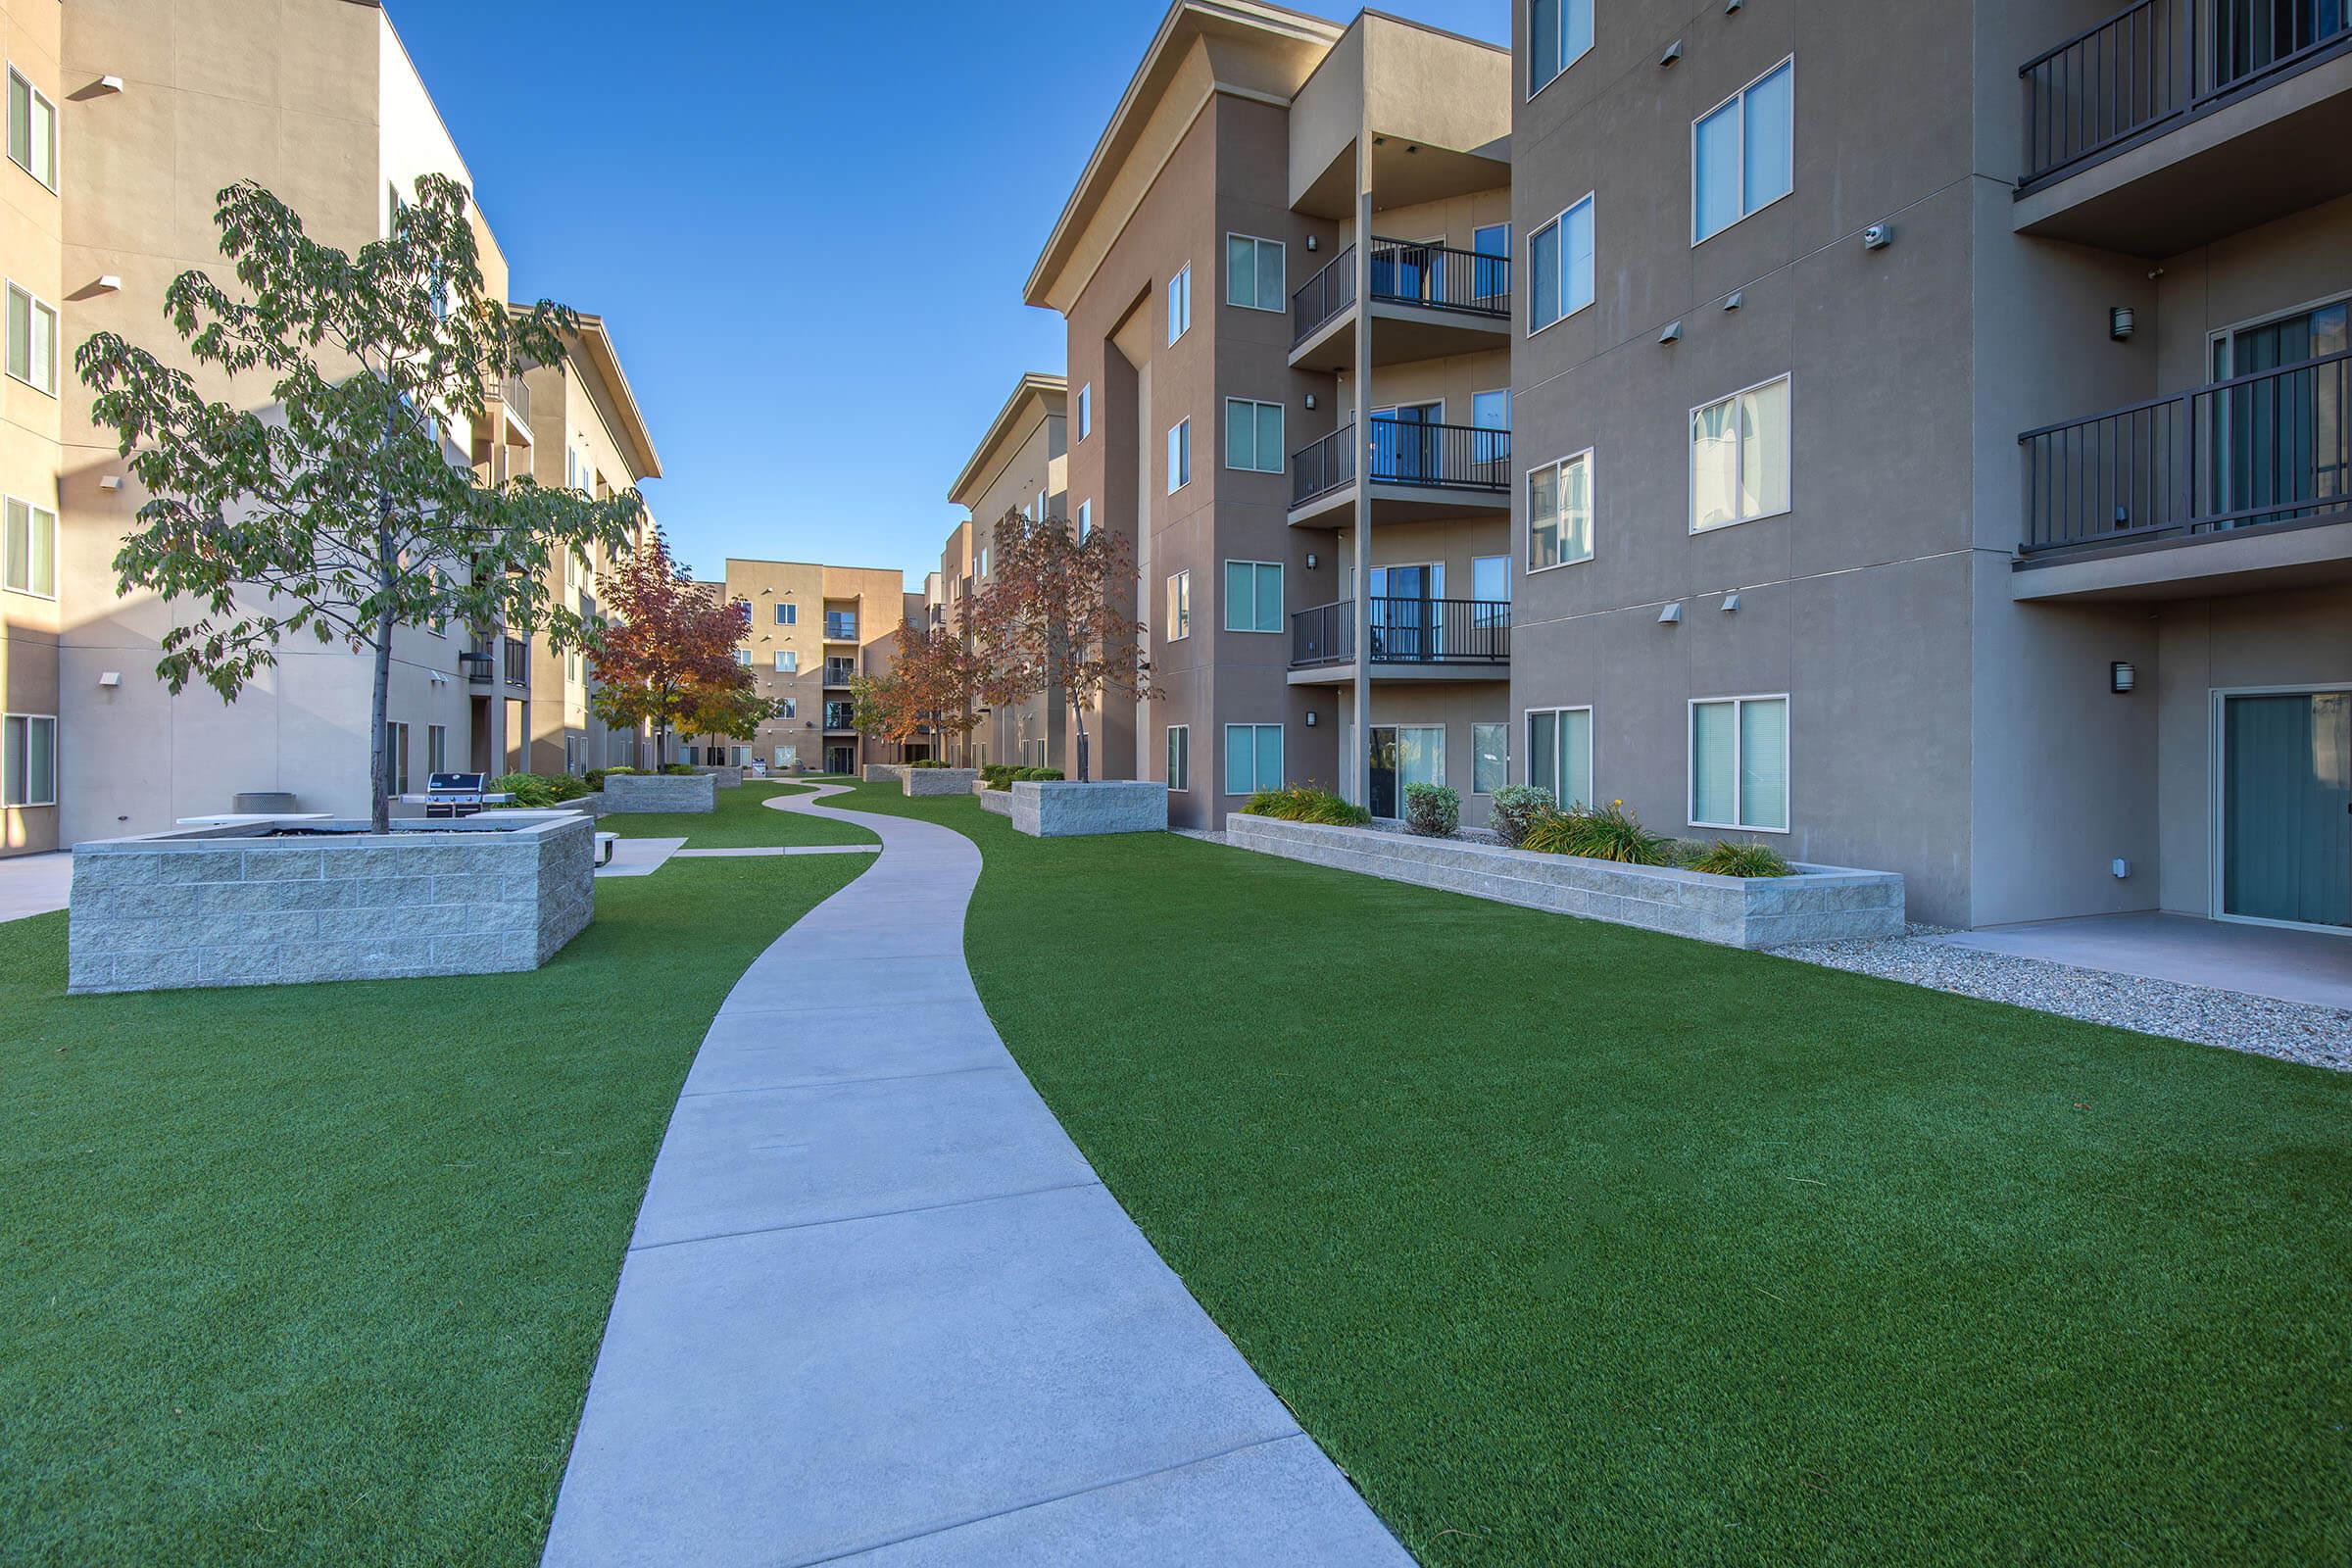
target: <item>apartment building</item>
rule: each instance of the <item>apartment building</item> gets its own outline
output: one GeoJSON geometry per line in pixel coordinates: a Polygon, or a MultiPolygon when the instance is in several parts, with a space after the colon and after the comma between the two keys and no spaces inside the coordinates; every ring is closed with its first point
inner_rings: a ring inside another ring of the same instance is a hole
{"type": "MultiPolygon", "coordinates": [[[[948,500],[968,514],[944,544],[938,582],[953,586],[953,597],[943,600],[926,593],[927,608],[939,611],[933,623],[957,628],[963,603],[986,588],[997,553],[997,530],[1008,516],[1030,521],[1060,517],[1082,533],[1095,525],[1093,501],[1070,504],[1067,479],[1067,386],[1065,376],[1029,371],[1019,379],[950,489],[948,500]]],[[[1068,744],[1069,712],[1058,692],[1049,692],[988,710],[968,738],[949,741],[975,765],[995,760],[1032,767],[1055,767],[1075,778],[1075,758],[1068,744]]],[[[1121,770],[1100,776],[1131,778],[1132,741],[1123,746],[1102,748],[1115,755],[1121,770]]]]}
{"type": "Polygon", "coordinates": [[[923,744],[901,748],[860,736],[854,722],[852,677],[886,673],[901,624],[924,616],[923,598],[906,593],[899,570],[729,558],[725,564],[723,595],[750,606],[750,617],[737,660],[754,673],[757,695],[784,705],[777,716],[760,725],[751,741],[710,736],[687,737],[688,762],[745,764],[757,760],[778,770],[855,772],[870,761],[910,760],[928,752],[923,744]]]}
{"type": "Polygon", "coordinates": [[[1134,774],[1168,782],[1175,824],[1212,827],[1258,787],[1320,779],[1394,816],[1410,782],[1454,784],[1475,822],[1507,764],[1510,604],[1510,54],[1499,48],[1368,11],[1345,27],[1270,5],[1179,0],[1162,24],[1032,270],[1025,297],[1068,321],[1070,506],[1134,540],[1156,698],[1137,707],[1134,774]]]}
{"type": "Polygon", "coordinates": [[[1770,841],[1792,858],[1901,870],[1915,916],[1961,926],[2149,908],[2336,929],[2352,925],[2352,429],[2347,428],[2347,300],[2352,298],[2352,22],[2341,7],[2209,0],[1889,8],[1860,0],[1757,0],[1732,7],[1605,0],[1520,0],[1513,89],[1515,554],[1510,695],[1519,776],[1581,800],[1623,800],[1655,827],[1770,841]]]}

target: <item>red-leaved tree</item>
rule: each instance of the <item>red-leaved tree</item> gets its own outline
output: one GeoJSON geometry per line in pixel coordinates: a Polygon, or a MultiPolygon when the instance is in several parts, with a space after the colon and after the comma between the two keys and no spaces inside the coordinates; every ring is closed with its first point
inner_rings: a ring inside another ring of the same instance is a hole
{"type": "Polygon", "coordinates": [[[749,696],[755,686],[751,672],[736,660],[736,648],[750,626],[749,605],[728,600],[678,572],[659,533],[633,553],[619,569],[599,581],[600,601],[616,614],[589,658],[600,687],[591,702],[600,719],[622,728],[649,720],[657,727],[656,763],[667,761],[667,740],[673,729],[730,698],[749,696]]]}
{"type": "Polygon", "coordinates": [[[1089,779],[1089,741],[1084,719],[1088,707],[1110,692],[1138,701],[1156,696],[1139,641],[1145,626],[1119,607],[1134,600],[1137,574],[1123,540],[1102,527],[1080,540],[1062,517],[1033,523],[1010,512],[997,529],[994,572],[974,602],[970,623],[982,671],[980,694],[988,703],[1012,704],[1052,691],[1070,706],[1077,742],[1077,777],[1089,779]]]}
{"type": "Polygon", "coordinates": [[[905,747],[926,731],[967,736],[979,721],[978,705],[981,700],[981,667],[978,658],[965,647],[961,639],[942,627],[922,628],[906,619],[898,631],[892,664],[885,673],[853,681],[854,718],[861,732],[905,747]]]}

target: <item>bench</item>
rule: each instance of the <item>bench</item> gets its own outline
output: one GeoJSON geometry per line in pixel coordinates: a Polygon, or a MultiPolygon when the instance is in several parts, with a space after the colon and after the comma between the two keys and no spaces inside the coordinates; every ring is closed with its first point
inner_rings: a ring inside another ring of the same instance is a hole
{"type": "Polygon", "coordinates": [[[619,836],[616,832],[600,831],[595,834],[595,864],[599,867],[609,865],[613,857],[619,836]]]}

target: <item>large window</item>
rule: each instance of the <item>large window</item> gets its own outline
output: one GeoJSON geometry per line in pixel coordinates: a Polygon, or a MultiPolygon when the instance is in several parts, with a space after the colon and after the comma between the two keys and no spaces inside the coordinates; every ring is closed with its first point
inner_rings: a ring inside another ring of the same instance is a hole
{"type": "Polygon", "coordinates": [[[1781,832],[1788,828],[1788,728],[1787,696],[1764,696],[1693,701],[1690,706],[1690,821],[1692,826],[1781,832]]]}
{"type": "Polygon", "coordinates": [[[53,102],[13,67],[8,71],[8,157],[53,190],[57,187],[56,139],[56,110],[53,102]]]}
{"type": "Polygon", "coordinates": [[[427,728],[427,761],[428,785],[432,775],[447,772],[447,726],[439,724],[429,724],[427,728]]]}
{"type": "Polygon", "coordinates": [[[1783,513],[1789,509],[1789,379],[1785,376],[1692,411],[1690,428],[1690,531],[1696,532],[1783,513]]]}
{"type": "Polygon", "coordinates": [[[56,802],[56,717],[49,715],[7,714],[0,726],[0,803],[10,807],[53,806],[56,802]]]}
{"type": "Polygon", "coordinates": [[[1526,714],[1528,734],[1528,783],[1550,791],[1556,805],[1563,807],[1592,804],[1592,709],[1588,707],[1530,710],[1526,714]]]}
{"type": "Polygon", "coordinates": [[[773,653],[773,671],[779,673],[797,673],[797,651],[787,650],[780,650],[773,653]]]}
{"type": "Polygon", "coordinates": [[[1533,571],[1588,560],[1592,556],[1592,451],[1588,451],[1530,471],[1528,478],[1529,569],[1533,571]]]}
{"type": "Polygon", "coordinates": [[[4,524],[0,524],[0,533],[4,533],[5,575],[0,580],[8,590],[43,597],[56,597],[55,561],[57,518],[53,511],[11,496],[4,505],[4,524]]]}
{"type": "Polygon", "coordinates": [[[1592,44],[1592,0],[1529,0],[1529,67],[1528,95],[1533,96],[1585,54],[1592,44]]]}
{"type": "Polygon", "coordinates": [[[1173,346],[1189,329],[1192,318],[1191,303],[1192,273],[1189,262],[1170,278],[1167,291],[1167,342],[1173,346]]]}
{"type": "Polygon", "coordinates": [[[1474,760],[1473,794],[1492,794],[1508,783],[1508,723],[1477,723],[1472,726],[1474,760]]]}
{"type": "Polygon", "coordinates": [[[396,797],[410,792],[410,760],[409,753],[410,727],[408,723],[388,721],[385,726],[385,744],[388,757],[390,779],[390,794],[396,797]]]}
{"type": "Polygon", "coordinates": [[[1167,490],[1171,495],[1189,483],[1191,475],[1191,455],[1190,422],[1188,416],[1169,428],[1167,434],[1167,490]]]}
{"type": "Polygon", "coordinates": [[[1166,580],[1166,614],[1164,624],[1164,641],[1182,640],[1190,635],[1190,569],[1172,573],[1166,580]]]}
{"type": "Polygon", "coordinates": [[[1287,310],[1286,247],[1282,242],[1230,233],[1227,237],[1227,304],[1263,311],[1287,310]]]}
{"type": "Polygon", "coordinates": [[[1225,630],[1270,633],[1282,631],[1283,565],[1279,564],[1228,560],[1225,564],[1225,630]]]}
{"type": "Polygon", "coordinates": [[[1792,103],[1793,60],[1784,62],[1693,123],[1692,153],[1693,243],[1701,242],[1790,192],[1792,185],[1792,103]]]}
{"type": "Polygon", "coordinates": [[[57,383],[56,346],[57,320],[55,310],[14,282],[8,283],[6,364],[7,373],[54,397],[57,383]]]}
{"type": "Polygon", "coordinates": [[[1225,795],[1246,796],[1260,790],[1275,790],[1283,787],[1283,727],[1279,725],[1229,724],[1225,726],[1225,795]]]}
{"type": "Polygon", "coordinates": [[[1229,398],[1225,402],[1226,466],[1231,468],[1276,473],[1284,470],[1284,407],[1280,404],[1229,398]]]}
{"type": "Polygon", "coordinates": [[[1080,386],[1077,398],[1077,439],[1084,440],[1091,434],[1092,422],[1091,382],[1080,386]]]}
{"type": "Polygon", "coordinates": [[[1592,304],[1594,288],[1594,198],[1589,194],[1531,234],[1529,245],[1530,335],[1592,304]]]}
{"type": "Polygon", "coordinates": [[[1171,792],[1189,792],[1189,726],[1168,726],[1166,733],[1166,785],[1171,792]]]}
{"type": "Polygon", "coordinates": [[[1083,542],[1090,536],[1093,527],[1091,500],[1079,502],[1076,513],[1078,541],[1083,542]]]}

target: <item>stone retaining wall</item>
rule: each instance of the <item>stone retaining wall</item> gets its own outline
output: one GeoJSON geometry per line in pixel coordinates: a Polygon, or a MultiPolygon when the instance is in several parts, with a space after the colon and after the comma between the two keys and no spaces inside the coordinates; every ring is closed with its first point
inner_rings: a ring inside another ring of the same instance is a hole
{"type": "Polygon", "coordinates": [[[1150,781],[1015,781],[1011,788],[1011,820],[1016,830],[1032,837],[1089,836],[1165,830],[1167,826],[1167,792],[1165,784],[1150,781]]]}
{"type": "Polygon", "coordinates": [[[1904,925],[1904,885],[1900,874],[1802,864],[1789,877],[1741,879],[1673,868],[1641,866],[1360,828],[1308,824],[1234,812],[1226,820],[1227,843],[1255,852],[1505,903],[1749,949],[1800,943],[1901,935],[1904,925]]]}
{"type": "Polygon", "coordinates": [[[676,812],[703,813],[714,811],[717,781],[711,773],[700,772],[692,774],[607,774],[603,793],[602,808],[606,813],[621,814],[676,812]]]}
{"type": "Polygon", "coordinates": [[[1012,797],[1009,791],[981,788],[977,792],[984,811],[1008,817],[1012,816],[1012,797]]]}
{"type": "Polygon", "coordinates": [[[585,814],[549,812],[545,820],[501,831],[423,827],[381,836],[361,831],[270,839],[268,822],[83,843],[74,849],[68,989],[74,994],[521,971],[538,968],[587,925],[594,911],[594,824],[585,814]]]}
{"type": "Polygon", "coordinates": [[[956,796],[968,794],[978,778],[977,769],[956,768],[922,768],[909,766],[902,769],[904,796],[910,797],[956,796]]]}
{"type": "Polygon", "coordinates": [[[866,783],[890,782],[899,781],[907,770],[903,764],[866,763],[862,770],[862,781],[866,783]]]}
{"type": "Polygon", "coordinates": [[[738,788],[743,783],[745,772],[743,767],[731,764],[697,764],[695,772],[712,777],[717,788],[738,788]]]}

